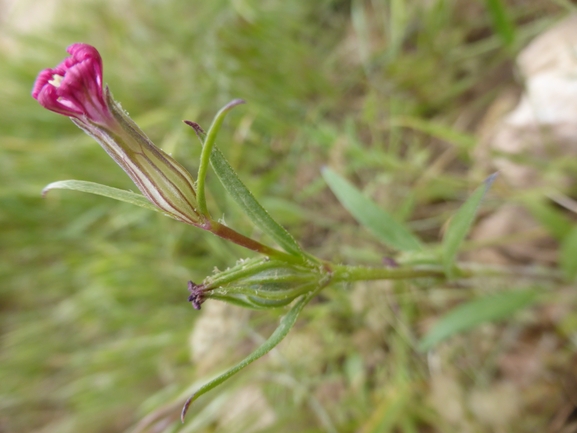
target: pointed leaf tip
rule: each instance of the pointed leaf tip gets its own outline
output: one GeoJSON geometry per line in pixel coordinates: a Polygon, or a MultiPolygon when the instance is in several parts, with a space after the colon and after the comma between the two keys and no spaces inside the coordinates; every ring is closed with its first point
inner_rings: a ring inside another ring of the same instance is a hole
{"type": "Polygon", "coordinates": [[[488,190],[490,188],[498,176],[499,174],[499,172],[494,172],[496,173],[491,174],[484,182],[488,190]]]}
{"type": "Polygon", "coordinates": [[[195,397],[196,393],[190,396],[185,403],[182,409],[180,420],[181,418],[181,423],[184,423],[185,418],[189,408],[191,404],[195,397]]]}
{"type": "Polygon", "coordinates": [[[206,133],[200,125],[196,122],[191,121],[187,120],[183,120],[184,123],[189,126],[192,127],[199,139],[203,142],[205,137],[206,137],[206,133]]]}
{"type": "Polygon", "coordinates": [[[229,109],[239,105],[246,104],[246,101],[242,99],[234,99],[225,106],[225,110],[227,108],[229,109]]]}
{"type": "Polygon", "coordinates": [[[482,185],[477,188],[457,211],[450,221],[449,225],[444,235],[442,244],[443,250],[443,262],[446,274],[450,277],[453,273],[453,265],[459,249],[470,230],[474,221],[480,205],[486,194],[491,187],[499,173],[494,173],[485,180],[482,185]]]}

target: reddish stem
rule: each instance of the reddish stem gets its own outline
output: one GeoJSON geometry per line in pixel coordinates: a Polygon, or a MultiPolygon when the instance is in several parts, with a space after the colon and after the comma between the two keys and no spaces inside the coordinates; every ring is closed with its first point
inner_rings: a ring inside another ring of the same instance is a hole
{"type": "Polygon", "coordinates": [[[209,221],[201,228],[203,228],[224,239],[251,250],[265,255],[282,259],[289,262],[301,261],[297,257],[283,252],[267,246],[260,243],[239,233],[232,229],[216,221],[209,221]]]}

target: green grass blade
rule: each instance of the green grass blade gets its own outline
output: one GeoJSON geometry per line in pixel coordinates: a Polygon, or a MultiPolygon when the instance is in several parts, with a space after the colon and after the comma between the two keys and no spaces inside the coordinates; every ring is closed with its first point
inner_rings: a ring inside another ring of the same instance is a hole
{"type": "Polygon", "coordinates": [[[435,121],[426,120],[415,117],[404,116],[395,118],[390,121],[390,127],[395,126],[409,128],[429,135],[452,144],[463,150],[468,151],[474,148],[477,141],[475,137],[471,134],[458,131],[451,127],[435,121]]]}
{"type": "Polygon", "coordinates": [[[463,304],[455,308],[449,312],[438,321],[422,340],[419,345],[420,350],[427,351],[442,341],[454,335],[473,328],[478,325],[487,322],[501,320],[509,317],[515,312],[535,302],[538,296],[537,292],[532,290],[523,290],[521,291],[510,291],[496,295],[485,296],[463,304]]]}
{"type": "Polygon", "coordinates": [[[495,32],[498,34],[506,46],[510,46],[514,43],[515,37],[515,28],[513,22],[508,14],[504,3],[500,0],[485,0],[485,3],[491,18],[495,32]]]}
{"type": "Polygon", "coordinates": [[[573,228],[571,219],[566,216],[563,212],[551,204],[552,203],[543,196],[532,194],[526,194],[520,198],[520,202],[528,209],[532,216],[548,230],[551,235],[561,242],[566,239],[573,228]]]}
{"type": "Polygon", "coordinates": [[[270,337],[259,347],[249,355],[237,364],[204,385],[193,394],[186,402],[182,410],[181,418],[182,422],[191,404],[202,395],[221,384],[240,371],[267,353],[279,344],[286,336],[294,325],[303,308],[316,294],[319,290],[315,290],[301,297],[281,320],[279,325],[270,337]]]}
{"type": "Polygon", "coordinates": [[[454,216],[451,221],[443,239],[442,245],[443,253],[443,263],[448,276],[452,275],[452,269],[455,258],[461,245],[468,233],[475,218],[479,206],[482,200],[494,181],[497,174],[495,173],[488,178],[469,198],[461,207],[454,216]]]}
{"type": "Polygon", "coordinates": [[[354,216],[357,221],[368,229],[381,241],[385,244],[397,250],[406,251],[416,250],[421,248],[420,242],[410,231],[406,226],[396,220],[389,214],[378,206],[371,200],[365,196],[355,187],[346,180],[330,169],[325,167],[322,172],[323,177],[332,191],[346,209],[354,216]]]}
{"type": "Polygon", "coordinates": [[[560,265],[567,278],[572,281],[576,280],[577,274],[577,227],[574,227],[568,235],[563,241],[560,248],[560,265]]]}
{"type": "Polygon", "coordinates": [[[44,188],[41,195],[45,196],[49,191],[57,189],[64,189],[78,191],[103,196],[159,212],[161,211],[146,199],[143,195],[120,189],[88,181],[70,180],[64,180],[51,183],[44,188]]]}
{"type": "Polygon", "coordinates": [[[304,254],[297,242],[284,228],[269,215],[239,178],[236,173],[229,164],[220,150],[215,146],[211,154],[210,159],[211,164],[218,178],[226,190],[251,220],[253,224],[276,241],[284,250],[291,254],[302,257],[304,254]]]}

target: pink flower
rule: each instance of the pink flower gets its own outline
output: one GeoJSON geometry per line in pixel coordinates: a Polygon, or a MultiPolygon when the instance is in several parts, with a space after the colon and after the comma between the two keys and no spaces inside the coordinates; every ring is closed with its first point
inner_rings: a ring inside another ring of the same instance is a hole
{"type": "Polygon", "coordinates": [[[194,178],[187,170],[170,156],[154,145],[113,98],[108,88],[103,87],[101,56],[95,48],[86,44],[77,43],[70,46],[67,51],[71,56],[53,69],[45,69],[39,73],[31,95],[45,108],[68,117],[80,128],[99,143],[103,148],[128,175],[147,199],[164,213],[176,219],[192,225],[201,225],[205,219],[196,211],[197,205],[194,178]]]}
{"type": "Polygon", "coordinates": [[[34,85],[32,96],[44,107],[52,111],[81,120],[85,117],[95,123],[106,125],[110,124],[112,117],[103,92],[102,67],[102,58],[95,48],[87,44],[75,43],[67,48],[67,52],[71,55],[53,69],[46,69],[40,72],[34,85]]]}

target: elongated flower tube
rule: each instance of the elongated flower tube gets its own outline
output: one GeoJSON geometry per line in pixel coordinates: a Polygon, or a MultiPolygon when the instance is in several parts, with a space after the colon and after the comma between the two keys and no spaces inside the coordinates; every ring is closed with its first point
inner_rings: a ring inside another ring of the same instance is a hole
{"type": "Polygon", "coordinates": [[[40,72],[33,87],[32,95],[44,108],[69,117],[81,129],[96,140],[113,159],[128,175],[146,198],[163,212],[176,219],[192,225],[201,225],[205,218],[197,212],[197,203],[193,177],[188,171],[170,156],[154,145],[113,98],[108,88],[103,86],[101,56],[95,48],[87,44],[75,43],[66,49],[70,56],[53,69],[46,69],[40,72]]]}

